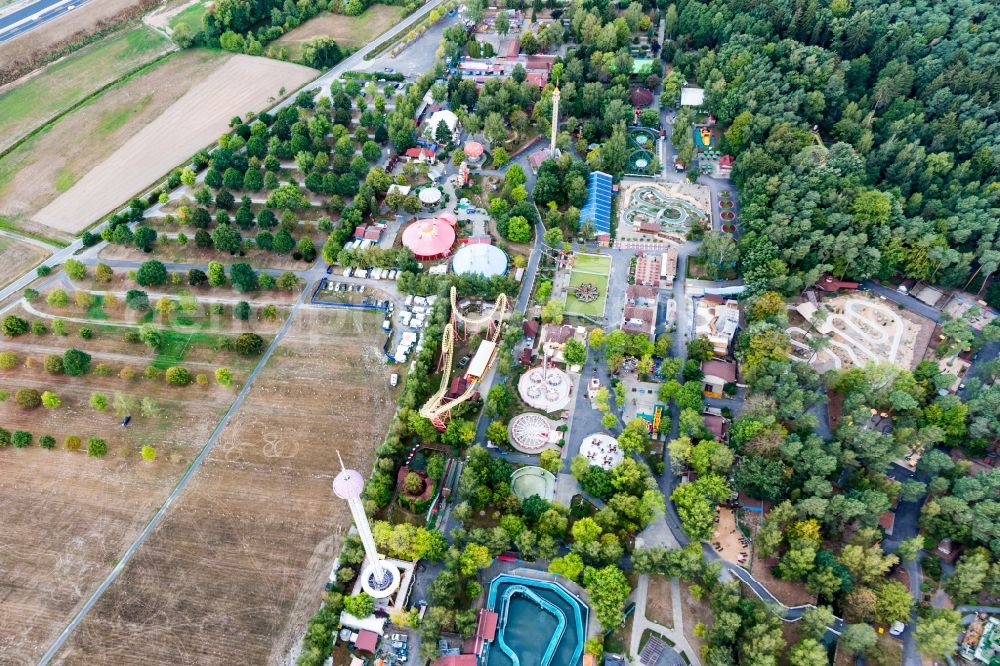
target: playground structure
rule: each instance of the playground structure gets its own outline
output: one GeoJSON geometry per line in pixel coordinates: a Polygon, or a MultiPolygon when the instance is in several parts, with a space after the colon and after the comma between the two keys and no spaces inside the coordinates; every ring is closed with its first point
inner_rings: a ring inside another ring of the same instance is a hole
{"type": "Polygon", "coordinates": [[[792,344],[792,357],[809,363],[822,370],[864,366],[870,363],[888,363],[903,368],[911,368],[923,355],[916,353],[921,326],[881,303],[861,296],[854,295],[833,298],[818,307],[807,302],[796,307],[799,313],[808,323],[802,326],[792,325],[787,330],[792,344]],[[826,338],[825,342],[817,342],[817,338],[826,338]]]}
{"type": "Polygon", "coordinates": [[[648,176],[654,173],[655,146],[659,136],[658,131],[648,127],[634,126],[628,128],[627,145],[629,152],[626,163],[626,172],[633,175],[648,176]]]}
{"type": "Polygon", "coordinates": [[[558,431],[556,422],[535,412],[525,412],[512,418],[508,426],[508,432],[511,444],[518,451],[529,454],[538,454],[543,450],[557,445],[562,438],[562,433],[558,431]]]}
{"type": "Polygon", "coordinates": [[[538,466],[525,466],[514,471],[510,478],[511,491],[518,497],[523,500],[533,496],[537,496],[547,501],[551,501],[554,496],[556,479],[552,473],[538,466]]]}
{"type": "Polygon", "coordinates": [[[591,465],[598,466],[607,471],[614,468],[624,460],[624,453],[615,438],[605,433],[596,433],[585,437],[580,449],[580,455],[586,458],[591,465]]]}
{"type": "Polygon", "coordinates": [[[699,206],[694,197],[671,191],[665,184],[628,184],[621,193],[622,205],[621,219],[624,224],[619,225],[619,235],[628,227],[627,231],[633,234],[665,235],[667,239],[680,244],[685,242],[684,236],[693,225],[702,224],[707,215],[707,207],[699,206]]]}
{"type": "Polygon", "coordinates": [[[505,294],[500,294],[492,308],[487,312],[478,317],[464,316],[458,307],[456,287],[452,287],[450,293],[451,316],[443,331],[439,369],[442,373],[441,383],[438,389],[419,410],[420,415],[431,420],[438,429],[443,431],[453,409],[471,399],[476,393],[480,381],[492,365],[495,348],[502,331],[502,324],[511,303],[505,294]],[[463,377],[451,378],[456,338],[464,340],[485,330],[483,343],[468,371],[463,377]]]}

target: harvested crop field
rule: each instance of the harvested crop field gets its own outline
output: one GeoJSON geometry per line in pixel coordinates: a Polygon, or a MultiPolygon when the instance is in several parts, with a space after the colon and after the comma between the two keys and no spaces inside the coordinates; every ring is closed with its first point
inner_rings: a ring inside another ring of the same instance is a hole
{"type": "Polygon", "coordinates": [[[49,253],[36,245],[23,241],[0,235],[0,280],[0,287],[7,285],[44,259],[49,253]]]}
{"type": "MultiPolygon", "coordinates": [[[[45,130],[29,139],[0,160],[0,216],[11,218],[20,228],[52,235],[56,230],[30,222],[30,216],[52,201],[144,127],[152,122],[201,79],[208,76],[225,62],[227,55],[202,50],[189,50],[173,54],[142,74],[108,90],[87,104],[60,119],[45,130]]],[[[67,236],[77,231],[73,224],[64,230],[67,236]]],[[[77,225],[82,228],[90,223],[80,220],[77,225]]]]}
{"type": "Polygon", "coordinates": [[[0,91],[0,150],[5,149],[17,140],[106,85],[154,59],[173,47],[166,38],[146,27],[140,27],[116,34],[82,49],[56,62],[35,74],[0,91]]]}
{"type": "MultiPolygon", "coordinates": [[[[20,429],[33,433],[34,441],[27,449],[0,448],[0,515],[4,515],[4,546],[0,550],[0,570],[4,571],[3,594],[4,613],[0,616],[0,658],[1,663],[22,664],[35,662],[69,620],[75,609],[106,575],[178,479],[206,440],[237,392],[217,385],[173,387],[161,380],[121,379],[117,371],[126,364],[141,370],[148,352],[144,347],[123,345],[119,332],[113,338],[98,329],[93,340],[81,341],[70,324],[71,336],[25,336],[3,341],[0,350],[17,353],[20,366],[0,372],[0,383],[5,391],[27,388],[55,391],[62,403],[58,408],[23,411],[10,399],[0,402],[0,424],[12,431],[20,429]],[[107,363],[112,371],[106,376],[88,375],[77,377],[49,375],[41,366],[44,355],[60,353],[69,343],[93,353],[93,364],[107,363]],[[117,390],[138,400],[141,396],[154,400],[156,413],[145,417],[137,412],[126,429],[112,410],[97,412],[88,405],[92,391],[100,391],[111,400],[117,390]],[[88,457],[85,444],[90,435],[107,440],[108,454],[102,458],[88,457]],[[79,451],[65,450],[63,441],[72,434],[84,441],[79,451]],[[146,444],[156,447],[156,460],[143,461],[138,452],[146,444]],[[38,439],[45,434],[56,438],[56,449],[41,449],[38,439]],[[33,368],[23,367],[30,357],[33,368]]],[[[245,365],[247,361],[210,351],[214,363],[200,366],[190,353],[184,364],[194,372],[202,372],[218,364],[245,365]]],[[[248,370],[244,366],[235,372],[238,380],[245,378],[248,370]]]]}
{"type": "Polygon", "coordinates": [[[302,45],[314,37],[328,36],[342,47],[356,48],[370,42],[386,30],[400,21],[403,13],[401,7],[376,4],[372,6],[359,16],[353,17],[340,14],[324,13],[309,20],[302,25],[287,33],[273,43],[274,48],[285,47],[289,52],[289,57],[294,59],[299,56],[302,45]]]}
{"type": "Polygon", "coordinates": [[[72,175],[79,178],[54,201],[33,216],[36,222],[60,231],[73,233],[83,229],[148,186],[224,132],[233,116],[260,110],[276,100],[281,89],[294,90],[314,77],[315,70],[297,65],[244,55],[225,56],[196,50],[177,55],[216,61],[210,65],[202,63],[210,71],[207,75],[181,71],[170,65],[174,58],[155,68],[149,79],[160,73],[165,79],[160,83],[174,93],[171,105],[165,105],[162,89],[145,87],[133,91],[132,102],[142,108],[123,108],[98,118],[97,130],[106,125],[117,127],[115,146],[121,146],[102,160],[90,160],[97,166],[72,175]],[[148,107],[156,106],[156,113],[148,113],[148,107]]]}
{"type": "Polygon", "coordinates": [[[156,664],[277,663],[287,652],[303,624],[315,610],[333,558],[351,521],[347,505],[333,496],[330,484],[339,470],[335,450],[340,450],[347,465],[369,473],[375,447],[384,435],[393,412],[394,397],[390,392],[378,316],[302,307],[276,351],[201,469],[167,516],[70,639],[58,661],[68,664],[156,664]]]}

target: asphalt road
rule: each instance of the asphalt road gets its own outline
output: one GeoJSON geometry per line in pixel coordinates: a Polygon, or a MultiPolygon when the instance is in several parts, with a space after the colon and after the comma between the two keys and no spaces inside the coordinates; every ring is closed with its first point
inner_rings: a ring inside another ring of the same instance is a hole
{"type": "Polygon", "coordinates": [[[84,4],[88,0],[37,0],[25,6],[15,10],[4,16],[0,17],[0,43],[4,42],[24,34],[51,20],[63,15],[84,4]]]}
{"type": "Polygon", "coordinates": [[[884,286],[871,280],[866,280],[861,283],[861,288],[867,290],[877,295],[906,308],[937,323],[941,321],[941,312],[910,295],[901,293],[895,289],[884,286]]]}

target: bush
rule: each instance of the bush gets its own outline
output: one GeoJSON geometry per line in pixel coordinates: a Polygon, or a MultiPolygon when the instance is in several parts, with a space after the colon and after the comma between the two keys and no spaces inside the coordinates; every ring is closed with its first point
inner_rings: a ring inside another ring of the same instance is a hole
{"type": "Polygon", "coordinates": [[[44,323],[40,320],[35,320],[37,321],[32,322],[31,329],[33,335],[41,336],[47,334],[48,330],[44,323]]]}
{"type": "Polygon", "coordinates": [[[41,400],[44,407],[48,409],[53,409],[59,407],[61,403],[61,399],[55,394],[49,391],[44,391],[41,396],[41,400]]]}
{"type": "Polygon", "coordinates": [[[79,330],[79,336],[83,339],[91,339],[93,336],[93,330],[88,327],[81,327],[79,330]]]}
{"type": "Polygon", "coordinates": [[[8,351],[0,352],[0,369],[13,369],[18,363],[18,358],[16,354],[8,351]]]}
{"type": "Polygon", "coordinates": [[[153,461],[156,457],[156,451],[154,447],[148,445],[141,447],[141,454],[142,458],[146,461],[153,461]]]}
{"type": "Polygon", "coordinates": [[[33,435],[29,432],[25,431],[13,431],[11,440],[15,448],[25,448],[30,445],[33,439],[33,435]]]}
{"type": "Polygon", "coordinates": [[[81,445],[81,440],[78,436],[72,435],[66,437],[64,441],[64,448],[69,451],[76,451],[80,449],[81,445]]]}
{"type": "Polygon", "coordinates": [[[43,366],[46,371],[52,374],[62,374],[64,371],[63,357],[56,355],[47,355],[44,360],[43,366]]]}
{"type": "Polygon", "coordinates": [[[47,295],[46,300],[49,305],[55,307],[65,307],[69,302],[69,297],[65,290],[57,288],[50,291],[47,295]]]}
{"type": "Polygon", "coordinates": [[[7,429],[0,428],[0,448],[5,448],[11,445],[11,434],[7,429]]]}
{"type": "Polygon", "coordinates": [[[232,373],[228,368],[220,367],[215,370],[215,376],[216,382],[220,385],[227,387],[232,385],[233,378],[232,373]]]}
{"type": "Polygon", "coordinates": [[[165,378],[168,384],[179,386],[186,386],[191,382],[192,378],[190,373],[186,368],[177,366],[166,369],[165,378]]]}
{"type": "Polygon", "coordinates": [[[141,264],[136,274],[136,281],[139,286],[158,286],[164,284],[168,277],[166,268],[162,262],[155,260],[149,260],[141,264]]]}
{"type": "Polygon", "coordinates": [[[107,454],[107,446],[105,440],[95,437],[88,438],[87,447],[88,455],[94,457],[101,457],[107,454]]]}
{"type": "Polygon", "coordinates": [[[36,273],[39,277],[44,277],[50,274],[52,269],[50,266],[45,265],[37,266],[36,273]]]}
{"type": "Polygon", "coordinates": [[[126,380],[131,380],[135,378],[137,372],[132,368],[127,366],[122,368],[119,372],[119,377],[126,380]]]}
{"type": "Polygon", "coordinates": [[[125,342],[133,344],[141,342],[142,338],[138,331],[133,330],[129,330],[124,334],[123,338],[125,342]]]}
{"type": "Polygon", "coordinates": [[[261,354],[264,348],[264,340],[257,334],[248,332],[240,335],[233,342],[233,349],[239,353],[246,356],[255,356],[261,354]]]}
{"type": "Polygon", "coordinates": [[[208,384],[208,376],[203,373],[198,373],[195,377],[196,384],[203,386],[208,384]]]}
{"type": "Polygon", "coordinates": [[[74,280],[81,280],[85,278],[87,273],[85,265],[81,262],[79,260],[70,258],[64,262],[63,267],[67,275],[74,280]]]}
{"type": "Polygon", "coordinates": [[[149,301],[148,296],[145,291],[139,290],[129,290],[126,294],[126,306],[130,309],[139,311],[148,309],[149,305],[149,301]]]}
{"type": "Polygon", "coordinates": [[[63,363],[65,374],[72,376],[79,376],[88,372],[90,368],[91,356],[85,352],[72,348],[65,350],[63,357],[63,363]]]}
{"type": "Polygon", "coordinates": [[[15,396],[15,401],[22,409],[27,410],[34,409],[41,405],[41,395],[37,390],[28,388],[23,388],[16,391],[15,396]]]}
{"type": "Polygon", "coordinates": [[[56,442],[55,438],[50,435],[44,435],[40,437],[39,442],[40,447],[46,449],[50,449],[54,448],[56,442]]]}
{"type": "Polygon", "coordinates": [[[97,411],[103,412],[107,410],[109,405],[108,399],[105,394],[95,391],[90,395],[89,403],[92,408],[97,411]]]}
{"type": "Polygon", "coordinates": [[[32,288],[26,288],[23,293],[24,299],[29,302],[33,302],[37,300],[40,295],[38,291],[32,288]]]}
{"type": "Polygon", "coordinates": [[[0,326],[4,335],[8,337],[15,337],[27,333],[29,329],[29,323],[25,320],[14,315],[7,315],[0,326]]]}
{"type": "Polygon", "coordinates": [[[350,596],[344,600],[344,610],[358,618],[365,618],[371,616],[374,610],[374,599],[364,591],[358,594],[350,596]]]}

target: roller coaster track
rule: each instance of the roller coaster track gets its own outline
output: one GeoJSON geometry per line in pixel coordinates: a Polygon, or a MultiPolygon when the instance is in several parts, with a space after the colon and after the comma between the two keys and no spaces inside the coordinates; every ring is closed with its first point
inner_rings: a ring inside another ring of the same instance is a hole
{"type": "Polygon", "coordinates": [[[451,410],[469,400],[475,393],[478,387],[479,379],[469,383],[462,395],[449,399],[445,397],[450,386],[457,324],[461,322],[465,330],[486,325],[491,328],[490,341],[496,343],[500,337],[501,327],[491,325],[497,321],[503,319],[510,304],[506,294],[500,295],[490,312],[480,317],[464,317],[457,306],[457,290],[452,286],[450,294],[451,315],[452,321],[445,325],[441,346],[441,367],[443,372],[439,388],[425,403],[419,410],[420,415],[431,420],[437,428],[444,430],[446,419],[451,410]]]}

